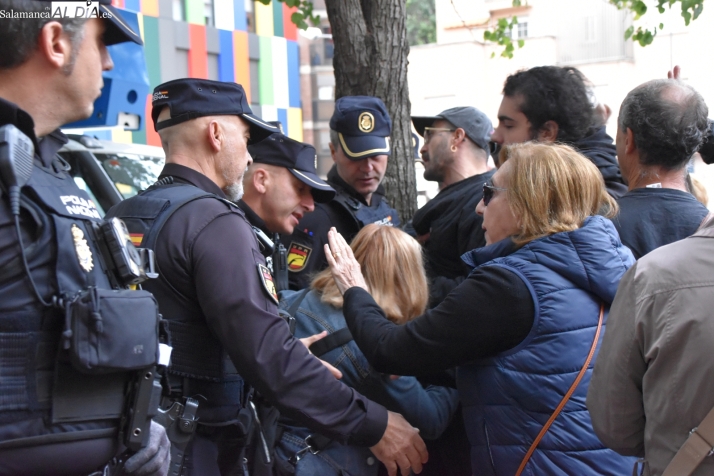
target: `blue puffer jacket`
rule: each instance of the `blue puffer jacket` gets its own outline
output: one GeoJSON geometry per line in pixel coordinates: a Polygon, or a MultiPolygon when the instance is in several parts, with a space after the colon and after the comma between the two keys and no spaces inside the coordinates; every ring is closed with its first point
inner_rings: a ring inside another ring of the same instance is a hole
{"type": "MultiPolygon", "coordinates": [[[[598,216],[588,218],[580,229],[556,234],[533,241],[507,256],[492,256],[500,244],[469,252],[462,258],[473,266],[501,266],[519,275],[530,289],[535,305],[534,325],[526,339],[510,351],[460,367],[458,371],[458,384],[467,430],[472,447],[472,466],[474,474],[513,476],[529,447],[574,381],[586,359],[594,339],[601,303],[605,304],[606,316],[621,277],[634,262],[631,252],[621,244],[615,228],[609,220],[598,216]]],[[[537,448],[525,469],[523,475],[631,475],[634,459],[623,457],[605,448],[595,435],[586,405],[587,390],[595,358],[578,387],[537,448]]]]}
{"type": "MultiPolygon", "coordinates": [[[[394,379],[375,371],[353,340],[343,346],[326,353],[320,357],[339,369],[343,375],[341,381],[370,399],[385,406],[388,410],[402,414],[409,423],[418,428],[423,439],[437,439],[448,425],[458,405],[458,392],[454,389],[435,386],[423,387],[415,377],[404,376],[394,379]]],[[[333,441],[322,451],[316,455],[305,453],[296,466],[296,476],[365,476],[376,475],[378,470],[377,462],[369,448],[343,445],[333,441]]],[[[322,302],[320,294],[313,290],[306,294],[294,316],[296,320],[295,338],[310,337],[325,330],[332,333],[347,326],[342,310],[322,302]]],[[[304,439],[313,432],[288,421],[282,421],[285,430],[277,448],[278,457],[288,460],[305,446],[304,439]]],[[[282,291],[280,295],[282,309],[287,310],[302,295],[302,291],[282,291]]]]}

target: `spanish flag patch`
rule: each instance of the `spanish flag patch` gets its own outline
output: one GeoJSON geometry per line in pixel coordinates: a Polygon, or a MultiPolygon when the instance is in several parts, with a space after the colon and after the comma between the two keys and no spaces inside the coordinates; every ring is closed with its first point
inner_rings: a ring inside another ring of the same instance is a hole
{"type": "Polygon", "coordinates": [[[298,272],[304,269],[311,253],[312,249],[306,246],[293,242],[291,242],[287,257],[288,270],[292,272],[298,272]]]}

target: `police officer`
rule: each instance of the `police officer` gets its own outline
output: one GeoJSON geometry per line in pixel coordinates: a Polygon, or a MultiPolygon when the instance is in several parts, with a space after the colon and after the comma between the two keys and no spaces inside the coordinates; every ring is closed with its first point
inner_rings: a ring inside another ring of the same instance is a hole
{"type": "Polygon", "coordinates": [[[426,457],[425,446],[415,430],[400,415],[392,413],[340,383],[289,332],[287,324],[278,316],[276,292],[254,233],[242,210],[232,203],[242,197],[242,177],[251,160],[246,143],[258,142],[277,130],[252,114],[241,85],[198,79],[180,79],[159,85],[154,91],[152,117],[167,156],[158,184],[114,207],[109,213],[125,218],[132,233],[143,234],[142,245],[155,249],[159,279],[149,281],[147,287],[158,299],[163,316],[169,320],[174,351],[169,369],[173,398],[200,396],[197,433],[189,449],[185,474],[207,476],[246,470],[234,443],[240,439],[242,409],[250,406],[248,385],[253,386],[263,397],[278,407],[281,413],[341,442],[371,447],[376,456],[386,464],[391,476],[396,474],[398,464],[405,476],[411,466],[418,473],[426,457]]]}
{"type": "Polygon", "coordinates": [[[248,150],[253,160],[253,164],[246,172],[244,180],[244,196],[237,204],[243,210],[248,221],[272,239],[272,253],[267,242],[261,248],[273,272],[278,292],[288,289],[288,274],[285,248],[279,240],[279,234],[292,234],[295,226],[302,219],[304,215],[313,211],[315,202],[320,203],[329,202],[335,195],[335,190],[316,175],[316,152],[313,146],[293,140],[280,133],[275,133],[264,140],[248,146],[248,150]]]}
{"type": "MultiPolygon", "coordinates": [[[[95,205],[67,173],[68,167],[55,153],[68,140],[58,129],[61,125],[88,117],[102,88],[102,72],[114,67],[105,46],[126,41],[142,42],[137,33],[128,28],[117,10],[102,0],[95,17],[84,19],[49,18],[49,3],[24,0],[0,0],[0,10],[27,17],[0,19],[0,126],[13,126],[30,139],[35,152],[31,175],[18,197],[7,191],[18,185],[7,157],[10,145],[3,147],[0,180],[4,184],[0,199],[0,475],[85,475],[102,468],[122,449],[118,435],[124,402],[127,374],[83,375],[66,361],[67,351],[60,345],[64,322],[70,299],[82,290],[111,288],[92,225],[101,221],[95,205]],[[19,227],[14,224],[19,214],[19,227]]],[[[151,424],[151,444],[128,461],[124,469],[139,474],[167,474],[169,442],[162,426],[151,424]]]]}
{"type": "Polygon", "coordinates": [[[337,192],[335,198],[328,203],[317,205],[314,212],[305,216],[296,227],[292,235],[283,239],[287,249],[290,289],[300,289],[309,286],[311,275],[327,267],[324,249],[329,229],[334,226],[349,242],[364,225],[372,223],[394,226],[400,225],[398,213],[387,204],[381,184],[391,152],[390,142],[391,120],[384,104],[379,98],[367,96],[347,96],[336,100],[334,113],[330,121],[330,149],[334,164],[327,176],[327,181],[337,192]]]}

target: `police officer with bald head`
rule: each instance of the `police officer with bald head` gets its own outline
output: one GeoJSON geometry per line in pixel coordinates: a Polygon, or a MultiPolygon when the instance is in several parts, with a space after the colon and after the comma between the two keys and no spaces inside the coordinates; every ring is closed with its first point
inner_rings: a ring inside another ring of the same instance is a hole
{"type": "Polygon", "coordinates": [[[300,150],[290,163],[267,150],[281,149],[289,142],[273,134],[279,131],[251,113],[243,88],[239,84],[188,78],[163,83],[154,90],[152,116],[166,154],[166,164],[156,185],[114,207],[109,214],[124,218],[130,231],[142,239],[142,246],[155,250],[159,277],[146,286],[157,298],[162,313],[169,322],[174,352],[168,371],[171,390],[168,399],[200,398],[196,435],[187,450],[188,455],[184,475],[250,474],[252,461],[244,460],[240,441],[245,438],[244,416],[251,411],[251,387],[283,414],[338,441],[369,447],[395,476],[398,465],[405,475],[411,466],[418,473],[426,456],[424,443],[407,421],[337,381],[301,342],[292,337],[284,320],[278,314],[276,286],[260,250],[260,245],[244,211],[233,203],[243,196],[244,174],[253,161],[246,147],[264,140],[270,141],[260,154],[265,162],[248,173],[249,187],[259,194],[270,180],[284,180],[297,186],[282,193],[295,193],[295,199],[286,203],[275,189],[270,199],[248,205],[254,211],[272,210],[261,218],[269,231],[288,230],[297,221],[295,215],[311,207],[311,196],[299,192],[300,185],[314,178],[300,150]]]}
{"type": "Polygon", "coordinates": [[[336,190],[335,198],[327,203],[316,205],[314,212],[307,215],[301,220],[290,237],[282,238],[288,253],[288,268],[291,289],[301,289],[309,286],[311,276],[328,266],[323,250],[329,229],[334,226],[349,242],[366,224],[375,223],[390,226],[400,226],[399,214],[386,203],[382,183],[391,151],[390,137],[392,122],[384,104],[379,98],[368,96],[345,96],[336,101],[333,115],[330,121],[330,149],[334,165],[327,175],[327,183],[336,190]]]}

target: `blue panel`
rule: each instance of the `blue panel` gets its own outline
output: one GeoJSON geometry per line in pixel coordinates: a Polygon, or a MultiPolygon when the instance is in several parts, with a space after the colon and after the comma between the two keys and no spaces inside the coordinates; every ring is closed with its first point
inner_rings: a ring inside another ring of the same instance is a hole
{"type": "Polygon", "coordinates": [[[234,0],[234,26],[235,30],[247,31],[247,25],[246,18],[245,5],[244,0],[234,0]]]}
{"type": "Polygon", "coordinates": [[[135,12],[141,12],[141,1],[139,0],[125,0],[124,5],[124,9],[129,10],[135,12]]]}
{"type": "Polygon", "coordinates": [[[218,29],[219,37],[220,52],[218,56],[218,80],[225,82],[234,82],[234,59],[233,36],[232,31],[222,30],[218,29]]]}
{"type": "Polygon", "coordinates": [[[85,135],[91,136],[96,138],[100,140],[106,140],[110,141],[113,139],[111,130],[105,130],[100,130],[84,131],[85,135]]]}
{"type": "Polygon", "coordinates": [[[278,119],[282,125],[284,130],[284,133],[286,136],[289,135],[288,126],[288,119],[287,110],[278,108],[278,119]]]}
{"type": "Polygon", "coordinates": [[[287,40],[288,79],[289,95],[289,106],[298,108],[301,107],[300,96],[300,83],[299,60],[299,49],[296,41],[287,40]]]}
{"type": "MultiPolygon", "coordinates": [[[[119,113],[137,114],[140,118],[139,128],[144,129],[145,104],[146,98],[149,93],[149,80],[143,47],[132,42],[126,42],[107,47],[115,67],[111,71],[103,72],[104,84],[100,97],[95,101],[93,115],[85,120],[66,125],[66,127],[79,128],[97,126],[117,126],[119,113]]],[[[139,31],[137,13],[121,10],[122,16],[132,29],[139,31]]]]}

